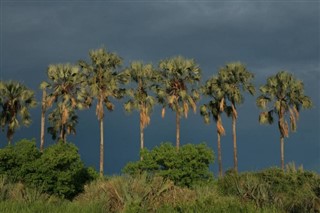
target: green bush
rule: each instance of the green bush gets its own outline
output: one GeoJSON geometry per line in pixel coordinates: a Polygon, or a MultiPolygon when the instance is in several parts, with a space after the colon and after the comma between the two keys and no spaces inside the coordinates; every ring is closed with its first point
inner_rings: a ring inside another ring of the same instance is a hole
{"type": "Polygon", "coordinates": [[[61,143],[56,144],[45,149],[41,157],[34,162],[33,167],[30,171],[25,180],[28,185],[36,187],[40,187],[45,192],[49,194],[53,194],[63,198],[71,199],[79,193],[83,191],[84,184],[88,181],[93,179],[81,160],[79,155],[76,146],[70,143],[61,143]]]}
{"type": "Polygon", "coordinates": [[[213,151],[204,144],[195,145],[193,144],[188,144],[183,146],[177,151],[175,147],[170,144],[172,143],[164,143],[150,151],[146,149],[142,150],[141,155],[143,159],[142,161],[132,162],[128,163],[123,170],[124,173],[132,175],[141,174],[142,172],[146,172],[152,175],[158,175],[171,180],[177,185],[182,186],[186,186],[188,187],[206,182],[211,181],[213,177],[212,173],[209,170],[209,165],[214,162],[214,158],[213,151]]]}
{"type": "Polygon", "coordinates": [[[23,139],[14,145],[10,145],[4,148],[0,149],[0,174],[5,176],[12,182],[24,181],[25,177],[28,173],[28,171],[32,166],[35,161],[40,158],[41,154],[39,150],[37,149],[35,140],[29,140],[23,139]]]}
{"type": "Polygon", "coordinates": [[[59,143],[49,147],[42,153],[37,149],[35,141],[23,140],[13,145],[8,146],[0,150],[0,175],[5,176],[10,183],[16,183],[20,182],[30,188],[34,188],[50,195],[56,195],[63,198],[71,199],[79,193],[83,191],[84,184],[96,178],[97,174],[93,168],[85,168],[75,145],[68,143],[59,143]]]}

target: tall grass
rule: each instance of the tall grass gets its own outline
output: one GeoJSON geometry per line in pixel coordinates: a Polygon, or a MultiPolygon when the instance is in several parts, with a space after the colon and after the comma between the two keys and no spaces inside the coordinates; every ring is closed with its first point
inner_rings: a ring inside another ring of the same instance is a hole
{"type": "Polygon", "coordinates": [[[294,165],[290,165],[285,173],[279,168],[273,168],[258,172],[249,172],[238,174],[230,172],[222,178],[211,182],[206,185],[198,185],[192,188],[184,188],[176,186],[173,182],[156,176],[154,177],[143,174],[135,177],[127,176],[116,176],[106,179],[99,179],[86,185],[84,192],[71,201],[52,196],[42,193],[36,189],[28,188],[21,183],[12,184],[4,177],[0,178],[0,212],[4,212],[8,213],[13,212],[62,212],[66,213],[73,212],[88,212],[92,213],[99,212],[141,213],[146,212],[219,212],[274,213],[291,212],[289,213],[320,212],[320,179],[318,174],[304,171],[302,168],[296,169],[294,165]]]}

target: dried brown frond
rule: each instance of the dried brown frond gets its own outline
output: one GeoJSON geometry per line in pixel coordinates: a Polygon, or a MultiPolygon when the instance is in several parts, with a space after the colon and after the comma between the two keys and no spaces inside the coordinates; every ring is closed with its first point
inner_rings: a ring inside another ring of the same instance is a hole
{"type": "Polygon", "coordinates": [[[103,110],[103,102],[101,101],[99,101],[96,107],[96,114],[99,120],[103,118],[104,115],[103,110]]]}
{"type": "Polygon", "coordinates": [[[150,117],[147,111],[146,105],[145,107],[144,105],[141,109],[140,114],[141,112],[140,117],[140,121],[142,125],[143,129],[144,128],[150,124],[150,117]]]}
{"type": "Polygon", "coordinates": [[[77,104],[77,100],[76,102],[75,98],[72,97],[71,100],[71,104],[72,108],[75,108],[77,104]]]}
{"type": "Polygon", "coordinates": [[[192,110],[193,108],[194,113],[196,113],[197,106],[196,105],[196,104],[192,98],[189,100],[192,110]]]}
{"type": "Polygon", "coordinates": [[[161,117],[164,118],[165,114],[165,108],[163,106],[161,113],[161,117]]]}
{"type": "Polygon", "coordinates": [[[218,133],[221,135],[225,135],[225,130],[223,126],[222,121],[220,116],[218,116],[217,125],[216,123],[218,133]]]}
{"type": "Polygon", "coordinates": [[[224,111],[225,101],[224,103],[224,98],[222,98],[219,104],[219,111],[222,111],[220,112],[224,111]]]}
{"type": "Polygon", "coordinates": [[[289,133],[288,123],[284,120],[280,120],[278,123],[280,132],[281,134],[281,136],[286,137],[288,137],[289,133]]]}
{"type": "Polygon", "coordinates": [[[66,124],[69,117],[69,111],[64,105],[62,108],[62,115],[61,120],[62,124],[66,124]]]}
{"type": "Polygon", "coordinates": [[[296,106],[293,107],[293,111],[295,114],[295,116],[298,121],[299,118],[299,112],[296,107],[296,106]]]}
{"type": "Polygon", "coordinates": [[[187,103],[185,102],[183,102],[183,109],[185,118],[187,118],[188,114],[189,107],[187,103]]]}
{"type": "Polygon", "coordinates": [[[236,109],[232,103],[232,107],[231,105],[232,109],[232,114],[235,119],[237,119],[238,116],[237,113],[236,109]]]}
{"type": "Polygon", "coordinates": [[[56,98],[55,96],[48,96],[46,99],[46,108],[51,107],[56,98]]]}

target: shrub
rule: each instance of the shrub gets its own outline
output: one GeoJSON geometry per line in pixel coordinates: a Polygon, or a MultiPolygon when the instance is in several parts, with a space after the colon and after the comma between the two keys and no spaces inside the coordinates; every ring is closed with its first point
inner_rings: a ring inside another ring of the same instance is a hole
{"type": "Polygon", "coordinates": [[[319,211],[318,206],[320,199],[317,194],[317,190],[320,185],[320,180],[319,175],[311,172],[301,170],[296,170],[291,168],[285,172],[278,168],[272,168],[256,173],[249,172],[240,174],[230,172],[223,178],[219,180],[218,186],[223,195],[232,196],[236,196],[243,200],[252,201],[259,207],[269,206],[272,204],[286,212],[306,212],[319,211]]]}
{"type": "Polygon", "coordinates": [[[189,189],[175,186],[172,181],[163,179],[162,177],[150,177],[145,173],[134,176],[116,176],[106,180],[100,179],[91,183],[85,187],[85,191],[76,198],[75,199],[76,202],[85,203],[95,202],[104,204],[106,212],[156,212],[161,206],[166,205],[175,206],[195,200],[195,193],[189,189]]]}
{"type": "Polygon", "coordinates": [[[58,142],[60,143],[51,146],[44,150],[44,151],[40,158],[35,162],[33,166],[30,170],[25,180],[27,184],[36,187],[40,187],[45,192],[49,194],[53,194],[63,198],[72,199],[74,196],[83,191],[84,184],[88,181],[92,180],[93,178],[85,167],[78,154],[78,150],[75,145],[70,143],[66,143],[58,142]]]}
{"type": "Polygon", "coordinates": [[[32,165],[41,155],[40,151],[36,148],[36,142],[33,140],[29,140],[23,139],[14,145],[10,145],[0,150],[0,174],[5,176],[12,182],[23,181],[28,172],[29,168],[33,166],[32,165]]]}
{"type": "Polygon", "coordinates": [[[213,151],[204,144],[195,145],[191,144],[185,145],[181,147],[179,151],[175,150],[177,149],[169,143],[164,143],[150,151],[146,149],[142,150],[141,154],[144,159],[141,161],[128,163],[123,170],[124,173],[132,175],[141,174],[142,172],[146,172],[150,175],[158,175],[171,180],[177,185],[190,187],[191,186],[212,180],[213,176],[209,170],[210,163],[213,163],[214,159],[213,151]]]}
{"type": "Polygon", "coordinates": [[[30,141],[25,139],[13,145],[10,145],[0,150],[0,175],[5,176],[10,183],[21,183],[27,187],[36,189],[35,194],[39,191],[64,198],[71,199],[80,192],[83,191],[83,187],[85,183],[96,178],[97,174],[93,168],[85,168],[81,160],[75,145],[68,143],[60,143],[50,146],[41,153],[37,148],[34,140],[30,141]]]}

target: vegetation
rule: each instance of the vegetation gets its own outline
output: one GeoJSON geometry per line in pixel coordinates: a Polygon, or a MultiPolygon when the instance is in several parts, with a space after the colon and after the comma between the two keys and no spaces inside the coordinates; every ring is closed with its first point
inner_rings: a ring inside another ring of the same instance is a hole
{"type": "Polygon", "coordinates": [[[216,123],[217,135],[218,155],[219,175],[221,178],[223,174],[222,164],[221,145],[221,135],[225,135],[225,130],[223,126],[222,121],[221,115],[225,110],[226,108],[225,93],[223,89],[223,82],[218,77],[214,76],[213,77],[206,81],[204,85],[201,88],[201,92],[206,96],[208,96],[212,99],[208,102],[210,103],[205,104],[200,107],[200,113],[203,117],[206,124],[210,123],[210,117],[211,115],[213,119],[216,123]]]}
{"type": "Polygon", "coordinates": [[[132,175],[139,175],[144,172],[151,175],[157,175],[163,177],[163,178],[172,180],[176,185],[181,186],[185,186],[190,187],[196,184],[199,184],[203,182],[208,182],[212,179],[212,175],[209,170],[209,166],[214,160],[213,152],[204,144],[194,145],[190,144],[182,146],[179,152],[169,143],[163,143],[161,146],[157,147],[150,151],[146,149],[142,150],[141,155],[143,157],[143,161],[134,162],[128,163],[126,167],[123,169],[124,173],[132,175]]]}
{"type": "Polygon", "coordinates": [[[12,144],[13,135],[21,124],[28,126],[31,121],[29,110],[37,105],[33,92],[21,83],[10,81],[0,81],[0,123],[2,131],[6,130],[8,145],[0,150],[0,212],[90,212],[320,212],[320,176],[314,172],[304,171],[302,167],[296,168],[294,164],[289,164],[285,169],[284,156],[284,138],[289,136],[288,117],[290,121],[291,130],[295,131],[301,108],[311,108],[312,104],[311,98],[305,95],[302,81],[295,78],[290,72],[282,71],[268,78],[266,84],[260,87],[261,94],[257,99],[257,104],[263,111],[258,118],[261,123],[271,124],[277,114],[280,133],[281,155],[281,168],[270,168],[262,171],[238,173],[236,130],[237,111],[236,106],[244,102],[244,91],[254,96],[255,90],[252,82],[254,75],[240,62],[228,64],[202,85],[198,85],[201,78],[201,70],[194,60],[179,56],[160,61],[158,69],[151,64],[144,64],[140,62],[132,62],[129,67],[121,71],[122,58],[102,48],[89,52],[90,62],[81,60],[77,65],[65,64],[49,65],[47,72],[48,80],[41,83],[42,99],[40,150],[37,148],[35,140],[23,140],[12,144]],[[113,99],[128,98],[124,107],[127,111],[138,110],[140,114],[140,133],[141,161],[127,163],[121,176],[104,177],[104,105],[111,112],[114,108],[113,99]],[[180,119],[183,114],[186,118],[191,107],[196,112],[200,94],[211,99],[199,108],[206,124],[212,119],[216,122],[218,150],[219,178],[215,179],[209,168],[214,161],[213,151],[204,144],[180,146],[180,119]],[[67,142],[67,134],[76,133],[76,125],[78,121],[78,110],[89,108],[96,100],[96,113],[100,129],[100,157],[99,174],[92,168],[85,167],[79,156],[76,146],[67,142]],[[151,150],[144,149],[144,129],[149,124],[152,110],[158,104],[163,107],[162,117],[167,106],[176,112],[176,147],[166,142],[151,150]],[[221,115],[232,116],[234,168],[223,175],[220,137],[225,133],[221,115]],[[44,148],[45,122],[47,118],[50,124],[48,131],[57,144],[44,148]],[[123,85],[131,81],[128,86],[123,85]]]}
{"type": "Polygon", "coordinates": [[[303,108],[307,109],[312,107],[312,102],[310,98],[304,94],[304,86],[302,81],[295,79],[293,75],[285,71],[280,71],[274,76],[269,77],[266,84],[260,87],[261,95],[257,99],[257,105],[264,110],[267,110],[262,112],[259,117],[259,122],[263,124],[272,124],[274,119],[272,114],[276,114],[278,118],[278,125],[280,133],[281,157],[281,167],[284,171],[284,137],[289,137],[289,129],[286,117],[289,113],[291,131],[296,131],[297,121],[299,117],[299,111],[303,108]],[[272,109],[268,111],[268,104],[270,107],[272,109]]]}
{"type": "Polygon", "coordinates": [[[131,81],[132,81],[138,85],[135,89],[128,89],[127,92],[131,98],[125,103],[124,107],[126,111],[130,112],[135,109],[139,111],[140,115],[140,149],[142,150],[144,147],[144,130],[150,123],[150,116],[154,106],[156,105],[156,99],[150,93],[151,88],[156,84],[159,79],[159,75],[158,74],[153,67],[152,64],[147,64],[145,65],[141,62],[132,62],[129,67],[126,71],[130,77],[131,81]]]}
{"type": "Polygon", "coordinates": [[[195,88],[195,84],[200,81],[201,77],[201,71],[199,67],[193,59],[186,59],[182,56],[178,56],[172,58],[160,61],[159,65],[160,71],[162,75],[162,80],[158,87],[157,92],[159,102],[163,105],[162,117],[164,117],[165,111],[165,107],[167,106],[173,110],[176,114],[176,149],[179,150],[180,142],[180,118],[183,114],[187,118],[190,106],[196,113],[196,103],[200,97],[199,92],[195,88]]]}
{"type": "Polygon", "coordinates": [[[30,108],[34,108],[36,106],[36,102],[34,92],[22,84],[18,82],[9,81],[7,82],[0,82],[0,105],[1,109],[0,116],[0,124],[3,131],[5,127],[7,127],[7,131],[6,135],[9,145],[11,144],[14,134],[17,128],[22,124],[25,126],[29,126],[31,123],[30,108]]]}
{"type": "Polygon", "coordinates": [[[227,107],[227,114],[232,117],[233,144],[234,169],[237,173],[238,169],[237,144],[236,135],[236,121],[238,117],[238,114],[236,109],[236,105],[242,104],[244,101],[244,97],[242,92],[248,92],[253,96],[255,92],[255,88],[252,83],[254,76],[250,71],[248,71],[245,65],[239,62],[234,63],[229,63],[224,67],[219,70],[218,75],[219,80],[221,80],[222,90],[224,94],[224,99],[230,102],[231,106],[227,107]]]}
{"type": "Polygon", "coordinates": [[[96,111],[96,115],[99,122],[100,130],[100,176],[102,177],[104,173],[104,130],[103,126],[104,112],[104,104],[109,111],[113,111],[115,105],[111,102],[110,98],[121,98],[124,94],[125,90],[120,88],[119,85],[123,79],[122,76],[115,70],[122,64],[122,60],[117,54],[109,52],[105,49],[101,48],[102,49],[93,50],[89,52],[90,60],[92,60],[88,63],[82,60],[78,62],[85,73],[87,81],[87,85],[89,89],[89,93],[91,94],[93,98],[97,99],[96,111]]]}
{"type": "Polygon", "coordinates": [[[35,141],[22,140],[14,145],[0,149],[0,174],[12,183],[22,183],[29,187],[39,190],[41,192],[67,199],[71,199],[80,192],[83,191],[84,184],[94,178],[93,173],[88,171],[88,169],[84,167],[76,148],[73,144],[60,142],[59,143],[49,147],[42,153],[38,150],[35,144],[35,141]]]}

